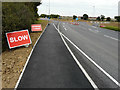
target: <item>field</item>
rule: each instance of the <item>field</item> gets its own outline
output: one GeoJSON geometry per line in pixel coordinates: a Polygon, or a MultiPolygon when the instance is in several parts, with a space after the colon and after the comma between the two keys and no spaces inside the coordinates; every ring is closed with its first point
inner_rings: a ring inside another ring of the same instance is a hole
{"type": "Polygon", "coordinates": [[[104,27],[103,28],[111,30],[120,31],[120,26],[119,28],[120,23],[116,22],[111,22],[107,24],[100,24],[106,26],[104,27]]]}
{"type": "MultiPolygon", "coordinates": [[[[21,74],[22,71],[26,61],[32,49],[32,46],[33,44],[34,45],[36,41],[42,32],[39,32],[35,33],[30,33],[30,36],[32,41],[32,45],[31,45],[27,48],[26,47],[22,47],[6,51],[2,53],[2,88],[14,88],[18,79],[20,74],[21,74]]],[[[46,21],[40,20],[35,22],[36,24],[39,23],[43,26],[42,27],[43,31],[46,26],[48,22],[46,21]]]]}
{"type": "MultiPolygon", "coordinates": [[[[104,26],[100,28],[103,28],[116,31],[120,31],[120,23],[116,22],[107,22],[107,23],[104,21],[96,21],[94,22],[99,22],[99,26],[104,26]]],[[[86,21],[89,25],[93,25],[94,24],[89,21],[86,21]]]]}

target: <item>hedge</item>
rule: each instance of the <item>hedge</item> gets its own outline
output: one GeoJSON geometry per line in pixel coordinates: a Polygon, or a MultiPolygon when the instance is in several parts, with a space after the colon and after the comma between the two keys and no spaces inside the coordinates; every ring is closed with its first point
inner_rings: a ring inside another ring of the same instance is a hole
{"type": "Polygon", "coordinates": [[[37,6],[40,5],[40,2],[3,2],[2,5],[2,51],[4,51],[8,49],[8,43],[7,45],[6,35],[4,35],[8,32],[10,32],[20,30],[29,29],[30,31],[30,27],[33,22],[34,24],[34,22],[38,17],[37,10],[37,6]]]}

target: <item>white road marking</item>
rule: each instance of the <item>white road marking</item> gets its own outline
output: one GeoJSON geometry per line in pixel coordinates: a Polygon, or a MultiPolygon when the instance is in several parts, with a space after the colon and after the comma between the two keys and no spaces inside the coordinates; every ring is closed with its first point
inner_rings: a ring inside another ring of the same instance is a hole
{"type": "Polygon", "coordinates": [[[76,62],[79,67],[82,71],[88,80],[95,90],[99,90],[97,86],[91,78],[83,67],[78,60],[69,47],[64,39],[62,34],[59,30],[59,24],[58,26],[58,30],[54,24],[53,24],[56,30],[57,30],[61,37],[68,50],[76,62]]]}
{"type": "Polygon", "coordinates": [[[89,31],[91,31],[95,33],[98,33],[100,31],[96,30],[89,29],[89,31]]]}
{"type": "Polygon", "coordinates": [[[66,27],[65,29],[64,27],[65,31],[67,31],[66,27]]]}
{"type": "Polygon", "coordinates": [[[117,39],[107,35],[104,35],[105,37],[110,38],[117,41],[119,40],[117,39]]]}
{"type": "Polygon", "coordinates": [[[60,34],[67,40],[80,52],[91,62],[101,71],[111,80],[117,85],[120,87],[120,83],[115,79],[108,73],[101,67],[93,60],[91,59],[93,58],[91,58],[84,52],[75,44],[63,34],[59,31],[60,34]]]}
{"type": "Polygon", "coordinates": [[[97,28],[98,27],[92,26],[93,28],[97,28]]]}
{"type": "Polygon", "coordinates": [[[87,59],[91,62],[100,70],[108,77],[110,78],[108,79],[111,79],[114,83],[120,87],[120,83],[116,80],[108,73],[102,68],[93,60],[85,53],[80,49],[78,49],[80,48],[76,45],[69,39],[63,34],[62,34],[74,47],[79,51],[87,58],[89,58],[87,59]]]}
{"type": "Polygon", "coordinates": [[[63,27],[66,32],[67,30],[63,24],[63,27]]]}
{"type": "Polygon", "coordinates": [[[45,31],[48,25],[48,23],[46,27],[40,36],[37,40],[32,49],[29,55],[24,67],[21,74],[20,75],[18,80],[15,86],[14,90],[17,90],[17,88],[24,73],[29,61],[32,54],[39,40],[45,31]]]}

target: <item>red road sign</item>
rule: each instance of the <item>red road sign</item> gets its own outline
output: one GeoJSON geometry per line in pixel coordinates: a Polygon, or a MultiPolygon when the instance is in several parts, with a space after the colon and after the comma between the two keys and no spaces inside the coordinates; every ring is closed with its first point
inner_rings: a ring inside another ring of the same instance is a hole
{"type": "Polygon", "coordinates": [[[31,26],[31,30],[34,31],[42,31],[42,29],[41,24],[34,24],[32,25],[31,26]]]}
{"type": "Polygon", "coordinates": [[[28,45],[32,43],[31,40],[28,30],[20,30],[22,31],[18,31],[7,33],[6,34],[7,39],[10,50],[12,48],[23,46],[28,45]]]}

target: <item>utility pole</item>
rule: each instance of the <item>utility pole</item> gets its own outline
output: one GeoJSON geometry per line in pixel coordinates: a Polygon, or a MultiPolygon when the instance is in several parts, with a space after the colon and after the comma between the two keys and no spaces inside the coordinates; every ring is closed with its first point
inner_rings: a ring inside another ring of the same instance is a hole
{"type": "Polygon", "coordinates": [[[49,26],[50,18],[50,0],[49,1],[49,15],[48,24],[49,26]]]}
{"type": "Polygon", "coordinates": [[[95,6],[93,6],[93,17],[95,17],[95,6]]]}
{"type": "Polygon", "coordinates": [[[49,16],[50,14],[50,0],[49,1],[49,16]]]}
{"type": "Polygon", "coordinates": [[[95,13],[95,6],[93,6],[93,23],[94,25],[94,21],[95,13]]]}

